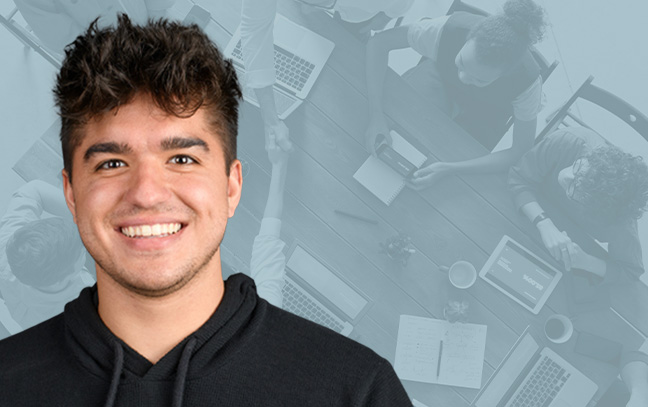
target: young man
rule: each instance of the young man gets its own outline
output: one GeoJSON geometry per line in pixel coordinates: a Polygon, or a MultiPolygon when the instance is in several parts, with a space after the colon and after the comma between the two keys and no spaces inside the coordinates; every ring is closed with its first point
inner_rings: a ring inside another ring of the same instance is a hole
{"type": "Polygon", "coordinates": [[[567,270],[574,268],[588,272],[606,282],[635,282],[644,271],[642,252],[637,230],[637,221],[645,211],[648,198],[648,168],[641,158],[629,154],[608,143],[591,129],[574,127],[552,133],[530,151],[509,171],[509,186],[514,196],[516,206],[537,228],[547,249],[557,261],[561,262],[567,270]],[[608,243],[608,253],[605,259],[586,252],[553,222],[554,213],[545,214],[542,206],[544,202],[551,203],[572,220],[585,232],[599,241],[608,243]]]}
{"type": "Polygon", "coordinates": [[[229,216],[233,216],[241,195],[241,164],[236,158],[237,111],[240,93],[234,69],[196,25],[188,27],[163,20],[135,27],[126,16],[121,15],[115,28],[100,29],[94,24],[69,48],[54,90],[62,119],[61,137],[64,156],[64,195],[85,246],[96,261],[97,286],[86,289],[66,307],[64,313],[0,343],[0,382],[3,390],[0,405],[131,406],[411,406],[406,393],[388,362],[363,346],[268,304],[257,296],[252,279],[236,274],[223,283],[219,248],[229,216]]]}

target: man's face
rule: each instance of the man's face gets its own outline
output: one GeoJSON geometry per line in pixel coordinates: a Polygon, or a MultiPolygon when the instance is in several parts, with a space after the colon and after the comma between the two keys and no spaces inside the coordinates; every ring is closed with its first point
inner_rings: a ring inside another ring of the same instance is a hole
{"type": "Polygon", "coordinates": [[[116,115],[111,111],[99,119],[89,121],[82,130],[85,135],[73,155],[73,185],[64,172],[64,188],[66,199],[87,249],[96,261],[98,277],[103,273],[128,290],[147,296],[162,296],[179,290],[202,270],[220,272],[219,248],[228,218],[233,215],[240,198],[242,177],[240,163],[237,159],[230,167],[230,176],[226,175],[225,159],[219,136],[210,131],[206,114],[203,107],[188,119],[168,115],[155,106],[147,95],[139,95],[129,104],[119,107],[116,115]]]}

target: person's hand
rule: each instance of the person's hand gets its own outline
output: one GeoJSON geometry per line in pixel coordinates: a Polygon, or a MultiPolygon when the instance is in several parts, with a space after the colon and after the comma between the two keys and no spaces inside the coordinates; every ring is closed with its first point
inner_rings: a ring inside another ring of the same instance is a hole
{"type": "Polygon", "coordinates": [[[267,150],[269,160],[273,166],[285,166],[287,164],[290,152],[283,149],[276,143],[267,150]]]}
{"type": "Polygon", "coordinates": [[[289,129],[282,120],[278,120],[274,123],[268,124],[265,125],[265,147],[268,152],[272,149],[276,148],[277,146],[286,152],[291,152],[293,149],[292,143],[289,136],[289,129]]]}
{"type": "Polygon", "coordinates": [[[414,172],[412,178],[407,181],[407,185],[414,190],[421,190],[430,186],[445,177],[452,174],[452,168],[447,163],[441,162],[435,162],[419,169],[414,172]]]}
{"type": "Polygon", "coordinates": [[[549,252],[557,261],[562,262],[566,270],[570,270],[573,265],[573,261],[582,258],[583,253],[579,246],[572,241],[566,233],[559,230],[556,227],[550,219],[546,219],[539,222],[537,226],[542,238],[543,243],[549,252]]]}
{"type": "Polygon", "coordinates": [[[379,136],[384,136],[386,143],[391,146],[392,142],[392,138],[389,132],[389,128],[385,119],[381,113],[376,115],[372,115],[370,119],[369,124],[365,133],[365,147],[369,153],[375,156],[376,154],[376,141],[379,136]]]}

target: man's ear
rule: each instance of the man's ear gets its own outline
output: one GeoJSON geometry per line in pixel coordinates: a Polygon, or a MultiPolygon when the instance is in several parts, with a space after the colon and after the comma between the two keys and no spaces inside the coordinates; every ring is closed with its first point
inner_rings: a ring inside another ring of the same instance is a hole
{"type": "Polygon", "coordinates": [[[228,179],[228,203],[229,211],[228,216],[231,218],[234,214],[237,207],[240,201],[242,189],[242,166],[240,161],[237,159],[232,162],[230,167],[230,171],[228,179]]]}
{"type": "Polygon", "coordinates": [[[73,217],[74,222],[76,223],[76,209],[74,195],[71,180],[69,175],[66,169],[63,169],[62,172],[63,186],[63,190],[66,203],[73,217]]]}

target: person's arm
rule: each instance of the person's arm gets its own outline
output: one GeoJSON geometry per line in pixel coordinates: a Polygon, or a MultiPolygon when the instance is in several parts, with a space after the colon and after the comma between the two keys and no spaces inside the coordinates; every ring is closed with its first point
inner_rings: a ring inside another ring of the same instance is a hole
{"type": "Polygon", "coordinates": [[[284,283],[284,273],[286,261],[283,251],[285,244],[280,238],[281,224],[281,218],[283,207],[284,191],[288,160],[288,154],[280,148],[276,147],[267,152],[273,167],[268,195],[260,230],[254,241],[250,266],[251,275],[255,282],[259,296],[278,307],[282,307],[282,291],[284,283]]]}
{"type": "Polygon", "coordinates": [[[383,109],[383,97],[385,76],[388,68],[388,58],[390,50],[405,48],[409,46],[408,37],[408,26],[402,26],[380,32],[375,35],[368,41],[366,49],[366,71],[367,91],[370,115],[369,122],[365,135],[365,147],[370,153],[375,154],[375,144],[378,135],[382,135],[386,138],[388,143],[392,143],[389,134],[389,129],[383,109]]]}
{"type": "Polygon", "coordinates": [[[513,142],[510,148],[491,153],[483,156],[468,160],[453,162],[435,162],[421,168],[414,173],[412,179],[407,183],[412,189],[420,190],[428,187],[445,177],[452,175],[456,175],[476,173],[484,173],[501,172],[507,170],[521,158],[526,151],[530,150],[533,145],[537,121],[535,119],[528,121],[515,120],[513,130],[513,142]]]}
{"type": "Polygon", "coordinates": [[[626,405],[626,407],[644,407],[648,405],[648,356],[638,352],[632,352],[631,355],[630,360],[623,365],[621,372],[621,377],[631,394],[630,400],[626,405]]]}
{"type": "Polygon", "coordinates": [[[507,170],[513,165],[528,151],[533,147],[536,133],[537,121],[537,116],[542,107],[542,81],[539,76],[532,84],[512,101],[513,113],[513,127],[512,144],[510,148],[472,159],[456,162],[435,162],[421,169],[414,174],[414,179],[409,183],[410,187],[420,190],[429,186],[446,176],[475,173],[484,173],[499,172],[507,170]]]}
{"type": "Polygon", "coordinates": [[[576,255],[583,251],[572,242],[568,235],[557,228],[538,202],[537,194],[540,187],[556,168],[569,165],[574,157],[582,148],[583,142],[566,130],[553,133],[528,152],[509,170],[508,185],[513,197],[515,205],[538,230],[545,246],[552,256],[569,270],[572,266],[580,268],[586,266],[594,271],[599,271],[600,263],[592,259],[576,255]],[[576,256],[577,264],[573,264],[576,256]]]}
{"type": "Polygon", "coordinates": [[[270,150],[276,142],[284,151],[290,151],[292,147],[289,136],[289,131],[283,121],[279,119],[275,103],[273,86],[276,79],[274,64],[274,38],[273,34],[274,22],[277,10],[277,0],[243,0],[240,27],[242,52],[246,71],[246,85],[253,89],[258,100],[264,125],[265,141],[266,149],[270,150]]]}

